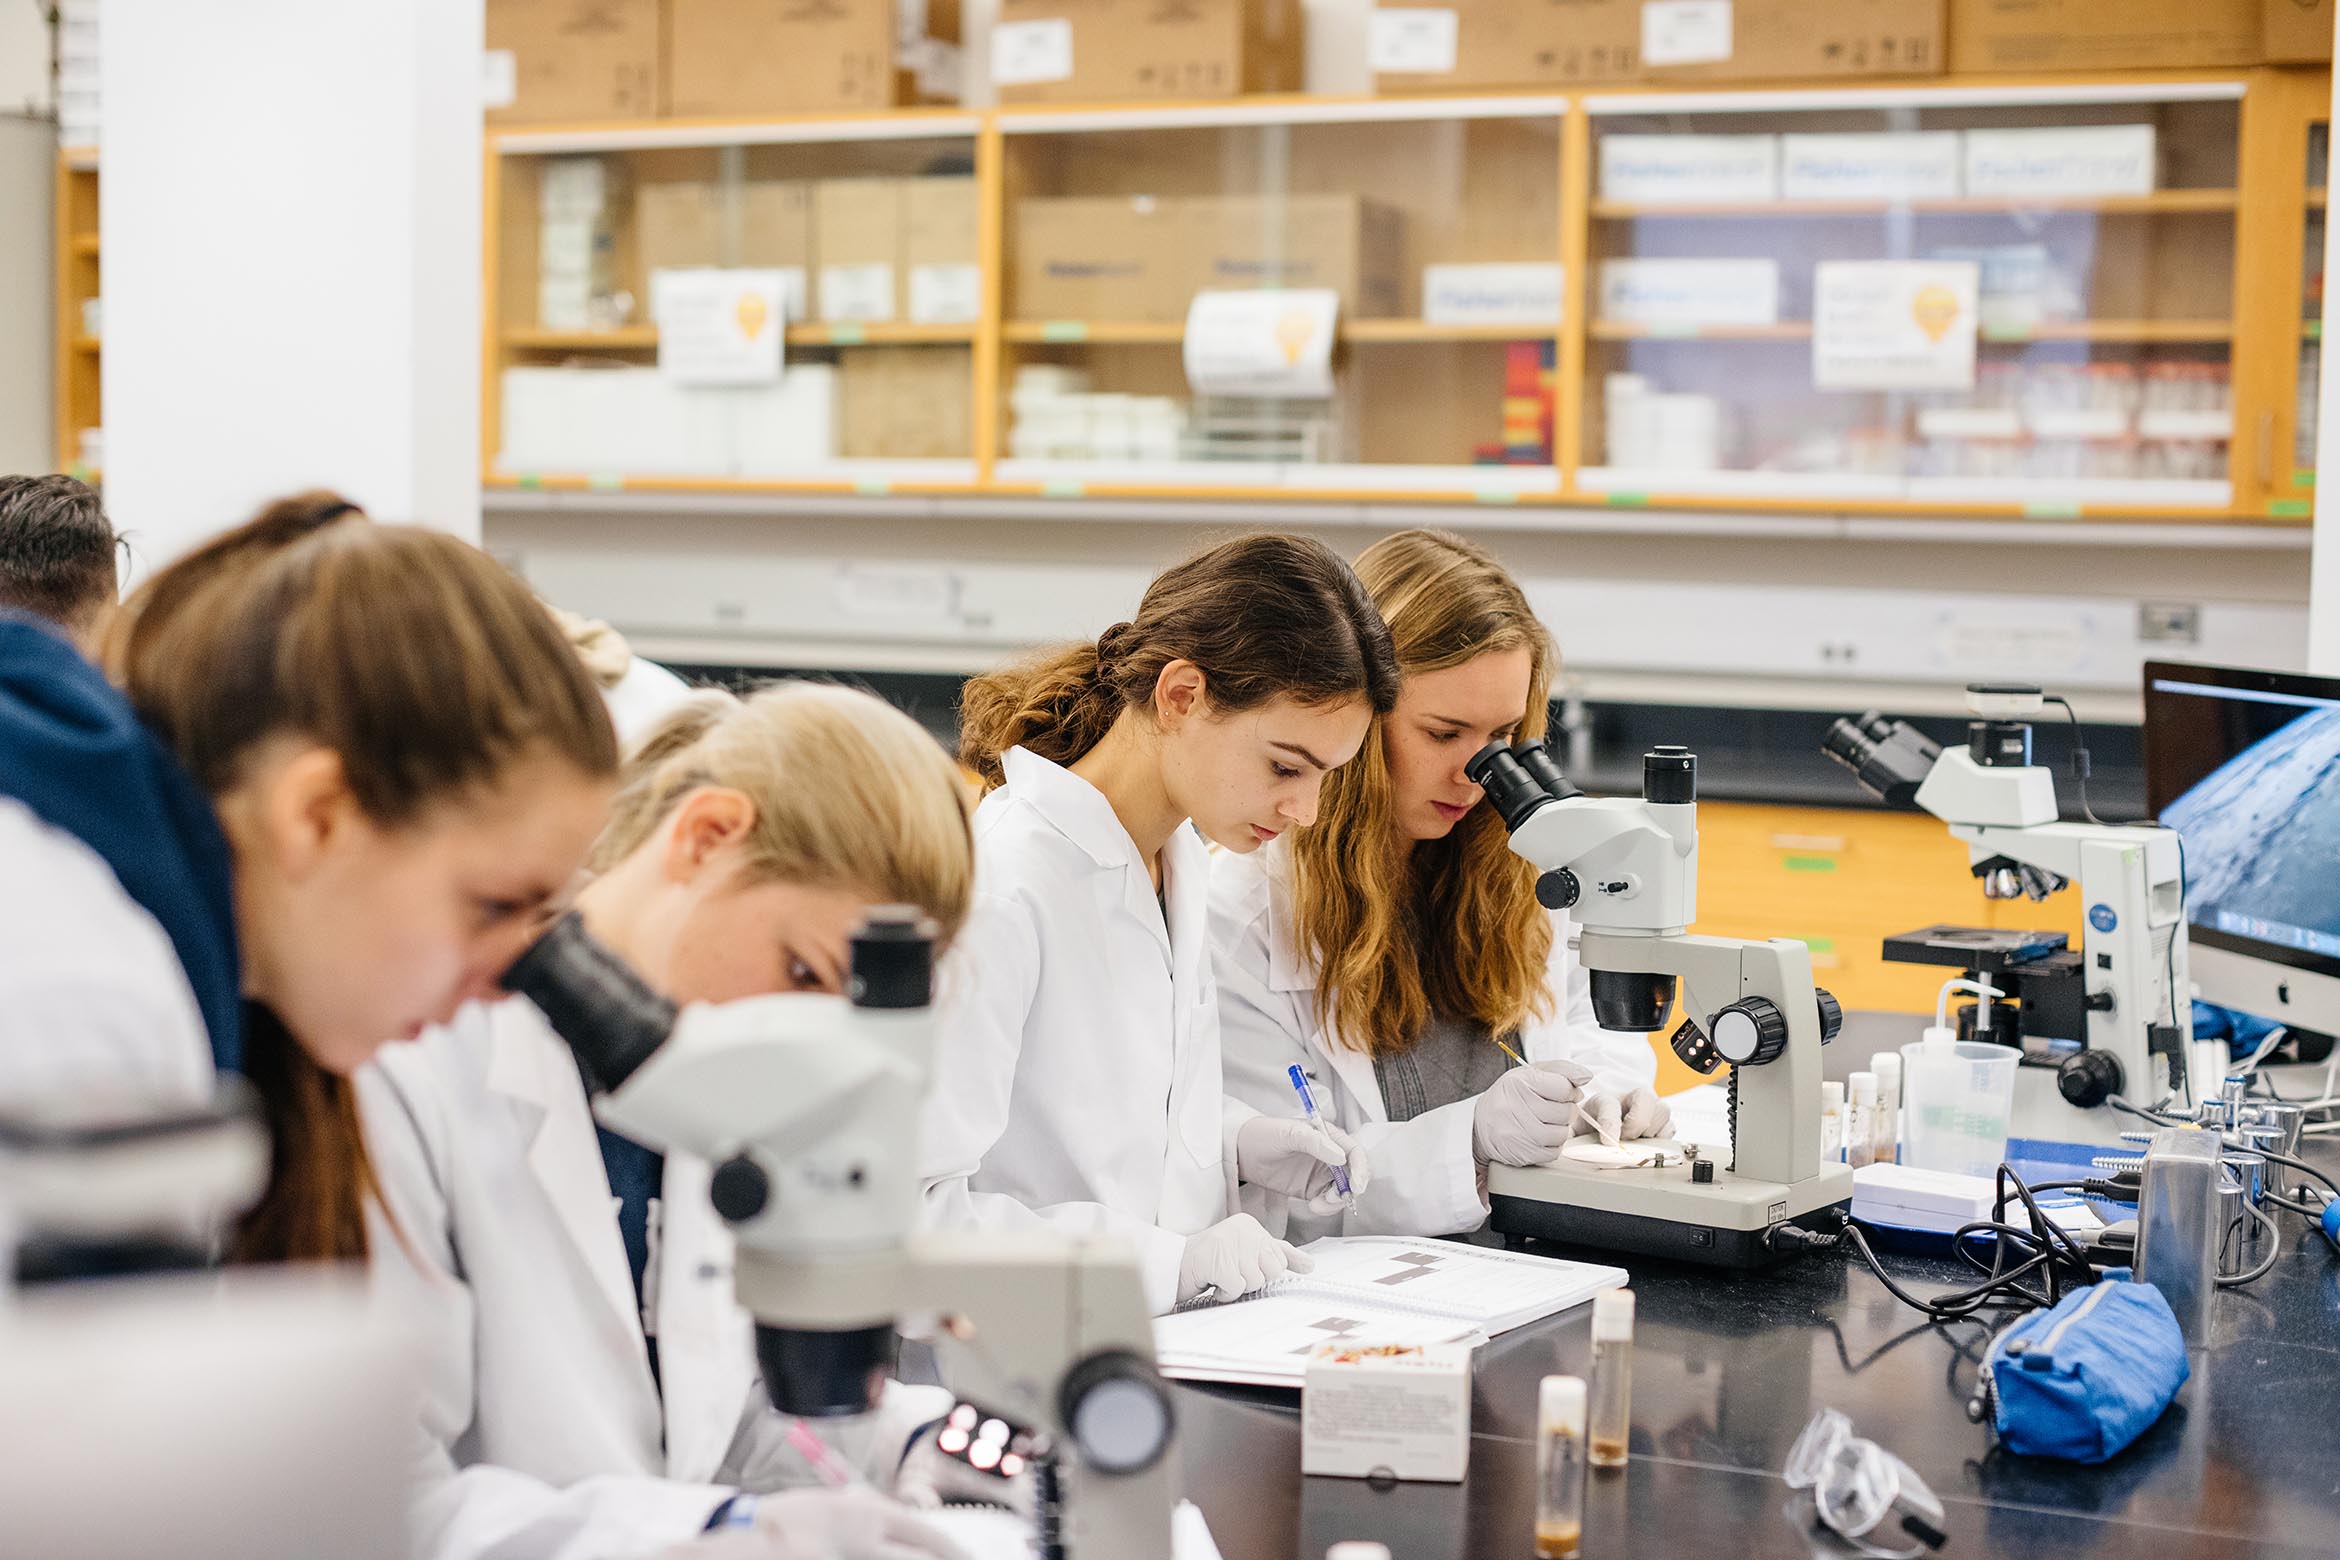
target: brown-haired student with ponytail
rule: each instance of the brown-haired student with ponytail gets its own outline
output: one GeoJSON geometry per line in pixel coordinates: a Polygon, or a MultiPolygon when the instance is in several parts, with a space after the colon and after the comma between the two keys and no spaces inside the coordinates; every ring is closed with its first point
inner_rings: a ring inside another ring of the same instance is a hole
{"type": "Polygon", "coordinates": [[[1158,1311],[1210,1288],[1228,1298],[1308,1264],[1237,1207],[1238,1183],[1331,1206],[1336,1164],[1361,1188],[1371,1171],[1338,1133],[1243,1108],[1224,1097],[1207,936],[1208,840],[1239,855],[1313,821],[1325,777],[1359,752],[1372,717],[1395,698],[1395,667],[1382,621],[1349,567],[1318,542],[1259,535],[1221,544],[1160,575],[1130,618],[1100,636],[970,682],[962,699],[962,758],[990,788],[976,815],[976,907],[944,974],[945,1030],[922,1148],[930,1208],[945,1226],[1115,1233],[1136,1245],[1158,1311]]]}
{"type": "Polygon", "coordinates": [[[1548,1163],[1576,1133],[1639,1138],[1664,1129],[1668,1110],[1649,1088],[1656,1062],[1646,1037],[1599,1030],[1587,980],[1567,946],[1569,918],[1536,902],[1533,869],[1509,850],[1505,829],[1463,767],[1489,741],[1537,740],[1544,734],[1552,642],[1516,582],[1483,549],[1450,534],[1416,529],[1383,539],[1358,558],[1356,570],[1386,620],[1405,679],[1394,710],[1382,719],[1362,758],[1328,782],[1320,822],[1291,842],[1223,866],[1214,881],[1211,923],[1230,1093],[1268,1113],[1295,1113],[1287,1069],[1306,1071],[1322,1116],[1355,1136],[1373,1158],[1373,1184],[1349,1206],[1331,1211],[1269,1207],[1266,1220],[1296,1241],[1328,1233],[1438,1235],[1472,1230],[1484,1221],[1483,1165],[1548,1163]]]}
{"type": "Polygon", "coordinates": [[[600,827],[616,775],[616,743],[595,687],[529,591],[485,554],[441,533],[311,518],[258,520],[191,553],[136,591],[110,628],[107,661],[119,691],[50,630],[0,614],[0,923],[0,1102],[110,1099],[169,1107],[208,1100],[216,1071],[242,1072],[260,1092],[275,1146],[269,1189],[228,1237],[228,1255],[254,1261],[364,1257],[372,1182],[348,1077],[386,1040],[416,1034],[484,994],[536,929],[537,911],[566,884],[600,827]]]}

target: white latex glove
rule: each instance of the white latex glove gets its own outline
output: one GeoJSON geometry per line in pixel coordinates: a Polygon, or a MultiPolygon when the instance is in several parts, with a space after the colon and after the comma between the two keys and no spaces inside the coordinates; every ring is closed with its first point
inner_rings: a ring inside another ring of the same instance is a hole
{"type": "Polygon", "coordinates": [[[865,1487],[797,1491],[759,1498],[752,1532],[741,1536],[760,1540],[765,1548],[738,1550],[735,1560],[927,1560],[970,1560],[962,1549],[922,1521],[910,1509],[865,1487]]]}
{"type": "Polygon", "coordinates": [[[1348,1134],[1329,1123],[1262,1114],[1247,1119],[1236,1131],[1237,1176],[1241,1181],[1306,1201],[1308,1212],[1322,1216],[1337,1213],[1365,1189],[1371,1177],[1367,1157],[1348,1134]],[[1345,1196],[1336,1187],[1331,1173],[1334,1165],[1345,1168],[1350,1190],[1345,1196]]]}
{"type": "Polygon", "coordinates": [[[1582,1112],[1577,1125],[1578,1135],[1597,1135],[1606,1145],[1615,1146],[1619,1141],[1663,1136],[1671,1122],[1671,1109],[1647,1086],[1637,1086],[1621,1094],[1613,1089],[1589,1090],[1582,1102],[1582,1112]]]}
{"type": "Polygon", "coordinates": [[[1576,1129],[1577,1103],[1593,1076],[1591,1069],[1570,1061],[1545,1061],[1514,1068],[1478,1097],[1473,1116],[1473,1149],[1478,1162],[1530,1166],[1549,1164],[1576,1129]]]}
{"type": "Polygon", "coordinates": [[[1275,1238],[1250,1214],[1236,1214],[1188,1238],[1182,1257],[1176,1297],[1181,1304],[1195,1297],[1206,1287],[1215,1287],[1219,1300],[1232,1300],[1292,1274],[1312,1271],[1314,1261],[1287,1243],[1275,1238]]]}

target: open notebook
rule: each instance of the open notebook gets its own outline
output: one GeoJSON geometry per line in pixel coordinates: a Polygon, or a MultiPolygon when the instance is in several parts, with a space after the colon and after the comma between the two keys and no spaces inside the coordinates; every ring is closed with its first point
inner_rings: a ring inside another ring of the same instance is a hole
{"type": "Polygon", "coordinates": [[[1319,1345],[1334,1341],[1362,1346],[1443,1343],[1501,1333],[1584,1302],[1629,1280],[1624,1270],[1433,1239],[1374,1237],[1325,1237],[1301,1248],[1315,1259],[1315,1269],[1230,1303],[1192,1308],[1155,1320],[1154,1329],[1159,1366],[1164,1374],[1177,1379],[1299,1387],[1308,1358],[1319,1345]]]}

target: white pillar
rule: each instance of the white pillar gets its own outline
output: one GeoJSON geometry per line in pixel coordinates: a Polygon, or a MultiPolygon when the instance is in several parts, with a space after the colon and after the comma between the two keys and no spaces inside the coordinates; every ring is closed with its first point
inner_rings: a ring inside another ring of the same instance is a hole
{"type": "MultiPolygon", "coordinates": [[[[2334,324],[2340,313],[2329,285],[2325,291],[2319,358],[2318,457],[2319,477],[2330,476],[2333,481],[2320,481],[2316,489],[2311,558],[2308,670],[2319,675],[2340,676],[2340,492],[2340,391],[2340,379],[2336,379],[2334,353],[2340,349],[2340,335],[2335,335],[2334,324]]],[[[2340,276],[2340,267],[2335,266],[2336,223],[2326,220],[2326,278],[2340,276]]],[[[2334,125],[2340,125],[2340,74],[2334,76],[2334,125]]]]}
{"type": "Polygon", "coordinates": [[[107,507],[150,568],[287,492],[318,486],[339,489],[379,518],[419,520],[476,540],[479,530],[482,0],[103,0],[104,409],[107,507]]]}

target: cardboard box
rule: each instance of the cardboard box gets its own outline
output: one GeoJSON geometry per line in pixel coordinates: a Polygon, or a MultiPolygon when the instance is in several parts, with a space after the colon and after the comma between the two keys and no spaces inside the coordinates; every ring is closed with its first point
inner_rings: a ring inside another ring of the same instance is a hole
{"type": "Polygon", "coordinates": [[[1943,72],[1947,58],[1945,0],[1738,0],[1720,7],[1707,0],[1646,0],[1640,7],[1640,61],[1643,78],[1654,81],[1751,81],[1812,78],[1933,75],[1943,72]]]}
{"type": "Polygon", "coordinates": [[[848,458],[913,459],[964,459],[972,456],[972,355],[969,348],[950,346],[883,346],[846,349],[841,355],[841,454],[848,458]]]}
{"type": "Polygon", "coordinates": [[[897,92],[896,0],[666,0],[666,113],[679,117],[851,112],[894,107],[897,92]]]}
{"type": "Polygon", "coordinates": [[[491,124],[642,119],[658,114],[663,46],[659,0],[487,0],[485,15],[486,77],[506,89],[491,93],[484,118],[491,124]]]}
{"type": "Polygon", "coordinates": [[[822,181],[814,186],[813,244],[815,259],[817,315],[823,321],[885,322],[898,318],[902,244],[903,182],[895,179],[858,178],[822,181]]]}
{"type": "Polygon", "coordinates": [[[1304,83],[1303,18],[1299,0],[1002,0],[992,31],[989,66],[1001,102],[1110,101],[1136,98],[1221,98],[1243,94],[1299,91],[1304,83]]]}
{"type": "Polygon", "coordinates": [[[2099,0],[1950,0],[1950,65],[1953,72],[2090,71],[2101,69],[2227,67],[2256,63],[2262,56],[2261,0],[2123,0],[2111,6],[2099,0]]]}
{"type": "Polygon", "coordinates": [[[1641,20],[1639,0],[1453,0],[1440,7],[1399,2],[1377,6],[1370,21],[1369,52],[1377,92],[1438,91],[1509,86],[1619,84],[1639,79],[1641,20]]]}
{"type": "Polygon", "coordinates": [[[1464,1343],[1365,1350],[1325,1344],[1306,1362],[1302,1398],[1304,1475],[1365,1478],[1379,1475],[1404,1480],[1459,1482],[1466,1476],[1471,1440],[1471,1348],[1464,1343]]]}
{"type": "Polygon", "coordinates": [[[1016,318],[1041,321],[1183,321],[1195,286],[1182,202],[1146,196],[1029,198],[1016,203],[1012,236],[1013,291],[1007,306],[1016,318]]]}
{"type": "Polygon", "coordinates": [[[927,177],[902,181],[902,229],[903,313],[915,324],[969,323],[980,317],[982,300],[977,231],[979,212],[976,183],[971,177],[927,177]]]}
{"type": "Polygon", "coordinates": [[[786,294],[789,319],[804,319],[808,311],[811,252],[811,186],[801,181],[750,180],[736,187],[736,212],[730,187],[710,181],[660,181],[638,184],[634,194],[636,248],[643,281],[660,269],[711,266],[773,267],[787,273],[786,294]]]}
{"type": "Polygon", "coordinates": [[[1343,317],[1393,317],[1403,313],[1403,226],[1397,209],[1351,195],[1296,195],[1285,197],[1224,196],[1192,198],[1184,202],[1195,264],[1193,290],[1330,289],[1338,293],[1343,317]]]}
{"type": "Polygon", "coordinates": [[[2262,0],[2262,46],[2265,59],[2272,63],[2329,63],[2334,57],[2335,17],[2334,0],[2262,0]]]}

